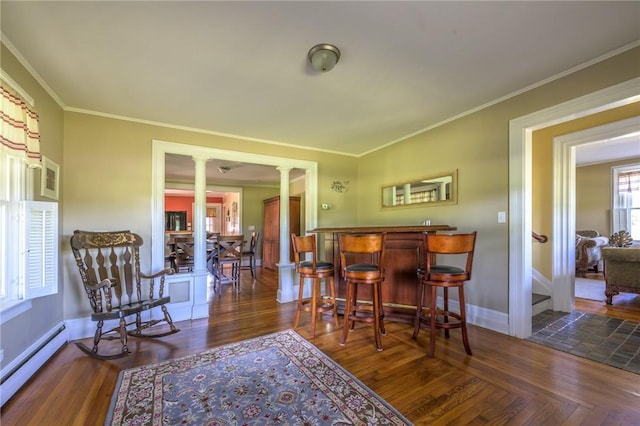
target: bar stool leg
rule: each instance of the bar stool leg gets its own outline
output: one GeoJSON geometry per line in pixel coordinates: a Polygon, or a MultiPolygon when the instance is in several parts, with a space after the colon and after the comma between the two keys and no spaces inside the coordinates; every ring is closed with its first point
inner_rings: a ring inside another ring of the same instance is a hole
{"type": "MultiPolygon", "coordinates": [[[[351,293],[351,297],[349,300],[349,306],[350,308],[349,313],[349,317],[353,316],[357,316],[357,312],[356,308],[357,304],[357,291],[358,285],[354,283],[349,283],[348,286],[351,293]]],[[[355,321],[351,320],[350,319],[349,323],[349,331],[354,330],[355,326],[355,321]]]]}
{"type": "MultiPolygon", "coordinates": [[[[444,304],[444,313],[443,322],[448,324],[449,320],[449,314],[448,293],[448,288],[444,286],[443,290],[444,304]]],[[[445,338],[449,338],[450,336],[449,329],[445,327],[445,338]]]]}
{"type": "Polygon", "coordinates": [[[421,281],[420,286],[419,295],[417,299],[416,313],[416,317],[414,323],[414,329],[412,339],[416,339],[420,330],[422,319],[421,321],[425,292],[425,286],[421,281]]]}
{"type": "Polygon", "coordinates": [[[375,286],[377,288],[378,300],[379,319],[380,325],[380,333],[382,336],[386,336],[386,331],[384,323],[384,310],[382,302],[382,284],[380,283],[376,283],[375,286]]]}
{"type": "Polygon", "coordinates": [[[472,356],[472,353],[469,345],[466,324],[466,314],[464,294],[464,290],[463,286],[460,286],[459,289],[460,314],[461,327],[462,331],[463,343],[467,354],[472,356]]]}
{"type": "Polygon", "coordinates": [[[339,326],[338,316],[337,309],[336,294],[333,277],[331,276],[327,279],[326,283],[330,286],[329,288],[329,292],[333,306],[332,314],[335,327],[338,328],[339,326]]]}
{"type": "Polygon", "coordinates": [[[356,322],[350,320],[350,318],[352,307],[352,302],[354,295],[354,284],[350,282],[347,282],[347,293],[345,302],[344,323],[343,328],[343,332],[340,341],[340,345],[343,346],[346,344],[347,336],[351,326],[356,322]]]}
{"type": "Polygon", "coordinates": [[[304,287],[304,278],[300,277],[299,291],[299,295],[297,303],[297,307],[295,319],[293,328],[296,329],[298,325],[302,308],[303,295],[304,287]]]}
{"type": "Polygon", "coordinates": [[[436,336],[436,332],[437,312],[436,308],[437,286],[429,286],[431,291],[430,310],[429,316],[430,334],[430,339],[428,349],[428,356],[433,357],[435,350],[436,336]]]}
{"type": "Polygon", "coordinates": [[[318,315],[317,308],[317,298],[319,293],[318,288],[321,280],[313,278],[312,281],[311,309],[311,320],[312,334],[312,338],[315,338],[316,320],[318,315]]]}
{"type": "Polygon", "coordinates": [[[381,332],[381,326],[382,320],[380,317],[380,297],[379,286],[376,282],[373,289],[373,314],[374,334],[376,346],[378,351],[382,351],[381,332]]]}

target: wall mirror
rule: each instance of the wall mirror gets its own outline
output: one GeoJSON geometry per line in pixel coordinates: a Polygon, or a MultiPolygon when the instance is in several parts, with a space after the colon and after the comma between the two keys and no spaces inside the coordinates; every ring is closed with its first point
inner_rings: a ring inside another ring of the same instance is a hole
{"type": "Polygon", "coordinates": [[[457,204],[457,170],[449,172],[442,173],[407,182],[389,185],[382,188],[382,207],[393,207],[411,205],[430,205],[457,204]]]}

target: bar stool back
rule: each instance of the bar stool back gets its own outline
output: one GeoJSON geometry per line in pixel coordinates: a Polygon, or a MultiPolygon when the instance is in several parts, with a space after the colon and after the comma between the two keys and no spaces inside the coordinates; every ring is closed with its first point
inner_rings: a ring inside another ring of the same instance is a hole
{"type": "Polygon", "coordinates": [[[346,280],[347,290],[344,317],[344,326],[340,344],[345,346],[348,332],[354,329],[356,322],[373,323],[375,342],[378,351],[382,351],[381,335],[386,335],[384,324],[384,312],[382,304],[381,285],[384,279],[384,260],[386,233],[364,234],[345,234],[339,234],[339,247],[343,280],[346,280]],[[361,284],[371,288],[371,301],[358,301],[358,288],[361,284]]]}
{"type": "Polygon", "coordinates": [[[477,232],[464,234],[442,234],[424,233],[424,268],[418,268],[418,276],[422,285],[420,297],[418,298],[416,316],[413,335],[413,339],[416,339],[422,324],[429,324],[430,338],[428,349],[428,356],[434,356],[435,347],[436,329],[445,329],[445,338],[449,338],[449,329],[461,327],[464,346],[467,354],[472,355],[468,340],[466,325],[466,316],[464,294],[464,283],[471,279],[472,266],[477,232]],[[448,288],[457,288],[459,299],[459,313],[449,312],[448,288]],[[463,267],[435,263],[437,256],[451,262],[453,256],[462,256],[463,267]],[[438,309],[436,305],[438,288],[443,288],[443,309],[438,309]],[[429,304],[425,308],[424,301],[426,291],[429,290],[429,304]]]}
{"type": "Polygon", "coordinates": [[[317,315],[321,317],[324,312],[331,312],[336,329],[339,326],[336,307],[336,303],[334,283],[333,279],[334,275],[334,267],[332,263],[323,261],[317,262],[316,234],[312,234],[307,236],[297,236],[293,233],[291,236],[294,253],[294,259],[297,271],[300,277],[298,304],[293,329],[297,328],[299,321],[301,312],[311,312],[311,319],[312,337],[315,338],[316,320],[317,315]],[[310,298],[304,298],[304,279],[312,279],[312,291],[310,298]],[[323,295],[321,289],[321,279],[326,279],[326,287],[325,291],[328,291],[328,295],[323,295]],[[304,256],[311,252],[311,260],[305,260],[304,256]]]}

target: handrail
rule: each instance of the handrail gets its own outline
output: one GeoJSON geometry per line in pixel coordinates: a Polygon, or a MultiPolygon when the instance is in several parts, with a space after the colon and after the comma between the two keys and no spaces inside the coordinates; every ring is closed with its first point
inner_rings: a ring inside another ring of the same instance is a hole
{"type": "Polygon", "coordinates": [[[548,241],[548,237],[546,235],[538,234],[537,233],[532,231],[532,237],[536,240],[541,243],[545,243],[548,241]]]}

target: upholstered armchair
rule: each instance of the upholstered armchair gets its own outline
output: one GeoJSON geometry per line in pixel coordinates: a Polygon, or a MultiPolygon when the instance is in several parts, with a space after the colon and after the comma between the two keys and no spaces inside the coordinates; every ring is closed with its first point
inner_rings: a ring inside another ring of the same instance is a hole
{"type": "MultiPolygon", "coordinates": [[[[609,244],[609,237],[598,235],[591,237],[583,236],[578,233],[585,233],[588,231],[579,231],[576,235],[576,272],[582,276],[591,268],[596,272],[598,272],[602,257],[601,249],[609,244]]],[[[597,233],[597,231],[590,231],[597,233]]]]}
{"type": "Polygon", "coordinates": [[[606,283],[605,292],[607,304],[612,304],[612,297],[622,292],[640,294],[640,246],[632,247],[603,247],[602,254],[605,265],[605,271],[604,271],[606,283]]]}

